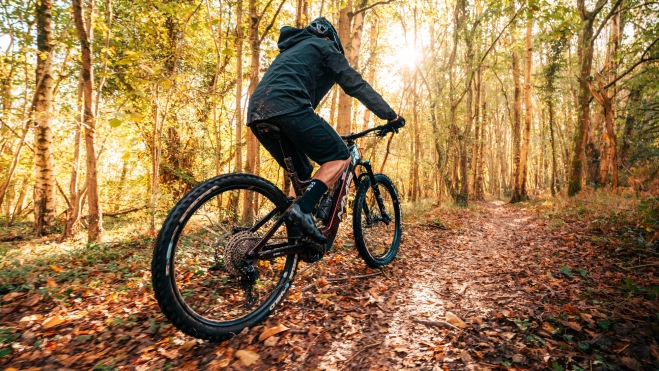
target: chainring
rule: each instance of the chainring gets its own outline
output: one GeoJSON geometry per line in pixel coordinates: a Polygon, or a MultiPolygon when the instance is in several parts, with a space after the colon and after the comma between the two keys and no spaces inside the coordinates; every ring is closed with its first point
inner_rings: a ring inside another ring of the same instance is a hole
{"type": "Polygon", "coordinates": [[[244,268],[245,256],[248,251],[261,239],[255,235],[255,234],[247,230],[246,231],[242,231],[232,235],[224,250],[224,265],[226,270],[231,276],[240,277],[244,268]]]}
{"type": "Polygon", "coordinates": [[[306,244],[306,251],[300,254],[300,258],[307,263],[314,263],[322,259],[327,251],[326,244],[320,244],[314,241],[308,237],[303,237],[299,242],[306,244]]]}

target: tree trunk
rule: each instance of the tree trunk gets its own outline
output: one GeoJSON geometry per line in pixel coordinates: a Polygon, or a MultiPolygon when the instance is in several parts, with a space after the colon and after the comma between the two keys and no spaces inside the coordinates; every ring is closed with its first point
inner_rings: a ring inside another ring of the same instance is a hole
{"type": "Polygon", "coordinates": [[[548,102],[549,118],[550,138],[552,157],[552,164],[551,181],[550,185],[552,197],[556,195],[556,178],[557,168],[556,151],[554,129],[554,108],[552,96],[550,96],[548,102]]]}
{"type": "Polygon", "coordinates": [[[0,207],[2,206],[5,195],[15,171],[19,160],[21,151],[25,142],[26,136],[29,130],[29,124],[26,122],[23,127],[17,148],[14,152],[7,176],[5,180],[0,188],[0,207]]]}
{"type": "Polygon", "coordinates": [[[92,19],[94,3],[93,0],[89,0],[89,19],[88,28],[85,24],[83,12],[82,0],[73,0],[73,12],[77,34],[81,45],[81,52],[82,68],[81,72],[84,107],[84,119],[85,131],[84,131],[86,155],[86,176],[89,220],[88,235],[89,242],[99,242],[102,236],[102,214],[98,192],[97,168],[95,146],[95,121],[93,107],[93,67],[91,45],[93,25],[92,19]]]}
{"type": "Polygon", "coordinates": [[[621,166],[625,166],[628,159],[628,153],[631,146],[631,137],[636,122],[634,113],[632,111],[639,102],[641,95],[641,88],[636,88],[630,92],[626,108],[627,112],[627,116],[625,120],[623,143],[621,148],[620,157],[620,162],[621,166]]]}
{"type": "Polygon", "coordinates": [[[53,85],[52,69],[53,59],[52,10],[52,0],[42,0],[36,4],[37,41],[38,52],[36,74],[37,83],[35,90],[36,97],[34,107],[35,144],[34,148],[35,154],[36,179],[34,201],[34,221],[36,233],[40,235],[45,234],[47,228],[51,226],[56,214],[56,190],[52,144],[53,136],[51,127],[52,115],[51,117],[53,85]]]}
{"type": "Polygon", "coordinates": [[[604,88],[604,84],[601,75],[597,74],[597,81],[599,88],[598,92],[589,81],[589,88],[593,96],[603,108],[605,113],[605,124],[606,134],[605,138],[608,143],[610,160],[609,162],[613,165],[612,178],[613,191],[618,187],[618,173],[616,163],[617,165],[617,155],[616,151],[617,145],[616,134],[613,126],[613,122],[615,118],[615,109],[613,105],[613,97],[609,96],[607,92],[604,88]]]}
{"type": "Polygon", "coordinates": [[[519,201],[525,200],[529,200],[527,189],[527,175],[528,165],[527,167],[529,152],[531,131],[532,115],[533,113],[531,97],[531,82],[532,52],[532,37],[533,17],[529,16],[526,33],[526,47],[524,89],[525,111],[524,134],[522,146],[520,153],[520,167],[518,184],[519,184],[519,201]]]}
{"type": "MultiPolygon", "coordinates": [[[[338,110],[338,117],[336,129],[339,134],[348,134],[351,130],[351,122],[352,99],[341,89],[339,89],[338,110]]],[[[352,0],[348,0],[345,7],[339,11],[339,17],[338,30],[339,38],[345,43],[347,40],[348,44],[343,45],[347,57],[351,56],[352,50],[350,43],[351,29],[351,19],[348,14],[352,11],[352,0]]]]}
{"type": "Polygon", "coordinates": [[[512,179],[513,193],[510,202],[513,203],[522,201],[523,198],[520,180],[521,168],[521,86],[519,66],[519,57],[514,45],[516,42],[515,36],[516,28],[512,23],[511,28],[512,62],[512,71],[514,86],[513,128],[513,175],[512,179]]]}
{"type": "Polygon", "coordinates": [[[593,27],[594,20],[608,0],[598,0],[593,12],[585,9],[585,0],[577,0],[577,8],[582,21],[582,28],[578,40],[579,58],[580,68],[579,77],[577,127],[573,137],[574,153],[573,152],[568,181],[568,196],[574,196],[582,189],[582,184],[583,164],[585,156],[585,148],[588,137],[589,126],[590,122],[590,93],[588,83],[592,67],[594,34],[593,27]]]}
{"type": "Polygon", "coordinates": [[[479,68],[476,73],[476,81],[475,86],[476,96],[474,108],[475,127],[474,128],[474,139],[472,151],[472,157],[471,170],[472,180],[469,187],[470,191],[469,192],[472,197],[475,196],[476,190],[476,185],[479,161],[478,157],[480,142],[482,138],[480,138],[480,122],[481,92],[482,74],[482,70],[479,68]]]}
{"type": "MultiPolygon", "coordinates": [[[[374,86],[376,68],[375,61],[377,56],[377,52],[378,24],[376,17],[371,24],[369,45],[370,47],[370,56],[369,60],[366,64],[368,67],[368,71],[366,79],[369,85],[374,86]]],[[[371,111],[367,109],[364,112],[364,118],[361,130],[366,130],[369,126],[371,115],[371,111]]],[[[359,147],[364,148],[365,141],[365,137],[360,138],[359,147]]]]}
{"type": "Polygon", "coordinates": [[[234,170],[234,172],[242,172],[242,143],[243,115],[241,103],[242,99],[243,67],[243,39],[242,22],[243,0],[237,0],[236,7],[236,80],[235,109],[235,129],[236,151],[234,170]]]}
{"type": "Polygon", "coordinates": [[[481,113],[482,115],[480,129],[480,136],[478,154],[478,162],[476,179],[475,184],[475,200],[484,200],[485,197],[484,182],[485,148],[485,141],[487,134],[487,125],[488,121],[487,112],[487,102],[485,94],[484,84],[481,83],[481,88],[480,98],[482,102],[481,113]]]}
{"type": "Polygon", "coordinates": [[[70,205],[67,211],[67,217],[64,232],[62,238],[67,239],[73,237],[77,231],[80,214],[81,198],[80,196],[81,192],[78,192],[78,183],[80,159],[81,128],[84,121],[83,92],[82,76],[80,76],[78,91],[78,101],[79,111],[76,116],[73,155],[71,174],[69,186],[70,205]]]}
{"type": "Polygon", "coordinates": [[[414,159],[413,166],[412,191],[412,201],[415,202],[419,199],[419,195],[420,184],[419,177],[420,149],[421,145],[420,137],[421,133],[420,134],[418,115],[418,96],[416,93],[417,81],[417,77],[415,73],[413,85],[413,116],[414,138],[414,159]]]}
{"type": "MultiPolygon", "coordinates": [[[[259,33],[258,31],[260,20],[256,7],[256,0],[249,0],[249,30],[248,35],[251,55],[250,76],[248,90],[248,96],[253,93],[259,81],[260,47],[259,33]]],[[[245,172],[258,175],[256,173],[258,152],[260,148],[258,141],[250,129],[246,131],[247,153],[247,159],[245,168],[245,172]]],[[[243,221],[250,223],[255,215],[256,205],[256,200],[253,199],[254,193],[247,191],[244,195],[243,221]]]]}

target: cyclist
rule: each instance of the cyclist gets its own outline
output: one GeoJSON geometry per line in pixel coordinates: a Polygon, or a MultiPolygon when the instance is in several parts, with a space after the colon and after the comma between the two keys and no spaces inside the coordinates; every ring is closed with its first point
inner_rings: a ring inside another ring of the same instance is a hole
{"type": "Polygon", "coordinates": [[[346,94],[356,98],[381,119],[387,120],[392,130],[404,126],[406,120],[397,114],[349,63],[344,55],[344,50],[336,30],[328,20],[320,16],[302,29],[286,26],[281,28],[278,43],[280,52],[266,72],[250,98],[248,107],[247,124],[260,142],[281,166],[285,168],[284,155],[279,142],[256,131],[254,125],[260,122],[265,122],[279,127],[283,135],[286,153],[291,159],[301,181],[311,178],[313,167],[308,158],[321,165],[300,199],[285,212],[285,218],[300,228],[302,232],[320,244],[327,240],[316,227],[311,214],[313,209],[327,189],[335,183],[349,164],[350,155],[346,145],[334,129],[322,118],[313,111],[335,83],[339,84],[346,94]]]}

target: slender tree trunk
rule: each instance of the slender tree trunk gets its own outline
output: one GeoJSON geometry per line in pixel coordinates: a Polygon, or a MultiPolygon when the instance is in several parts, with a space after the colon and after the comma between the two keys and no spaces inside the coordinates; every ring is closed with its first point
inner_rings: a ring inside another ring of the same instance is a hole
{"type": "Polygon", "coordinates": [[[331,97],[330,112],[330,118],[329,122],[335,130],[337,127],[337,98],[339,87],[335,85],[332,89],[331,97]]]}
{"type": "Polygon", "coordinates": [[[480,98],[482,102],[481,113],[482,115],[480,129],[480,134],[479,147],[477,156],[478,160],[477,172],[475,184],[475,200],[484,200],[485,196],[484,183],[485,148],[485,144],[487,135],[487,126],[488,122],[487,111],[487,100],[485,96],[485,91],[484,86],[481,82],[481,88],[480,98]]]}
{"type": "Polygon", "coordinates": [[[241,172],[243,167],[242,162],[243,115],[241,103],[242,101],[243,65],[243,39],[244,37],[242,27],[243,0],[237,0],[236,7],[236,80],[235,111],[235,121],[236,125],[235,129],[236,151],[234,170],[234,172],[241,172]]]}
{"type": "Polygon", "coordinates": [[[93,67],[91,45],[93,25],[92,19],[94,10],[94,4],[93,0],[89,0],[89,28],[85,24],[82,0],[73,0],[73,11],[78,38],[81,44],[81,50],[82,68],[81,73],[82,77],[84,109],[84,119],[85,131],[84,131],[86,155],[86,175],[89,219],[88,238],[89,242],[95,242],[100,241],[102,234],[102,214],[98,192],[98,187],[97,168],[95,146],[95,120],[93,108],[93,67]]]}
{"type": "Polygon", "coordinates": [[[476,94],[474,108],[474,117],[475,121],[474,134],[474,139],[472,151],[472,157],[471,170],[472,180],[469,188],[469,192],[472,197],[475,196],[476,190],[476,183],[479,163],[478,156],[481,138],[480,137],[480,118],[481,96],[482,70],[479,68],[476,73],[476,82],[474,87],[476,94]]]}
{"type": "Polygon", "coordinates": [[[35,154],[36,179],[34,201],[34,218],[35,229],[38,235],[44,234],[47,228],[51,226],[56,214],[56,188],[52,145],[53,135],[51,126],[53,83],[52,71],[53,57],[52,10],[52,0],[42,0],[36,3],[37,43],[38,52],[36,73],[37,84],[35,90],[36,97],[34,105],[35,144],[34,148],[35,154]]]}
{"type": "MultiPolygon", "coordinates": [[[[338,117],[336,129],[339,134],[348,134],[351,130],[351,122],[352,99],[341,89],[339,89],[338,110],[338,117]]],[[[338,31],[340,39],[348,43],[343,45],[347,57],[351,56],[352,48],[350,44],[351,37],[351,19],[348,14],[352,11],[352,0],[347,0],[346,6],[339,11],[339,16],[338,31]]]]}
{"type": "Polygon", "coordinates": [[[151,203],[150,224],[151,230],[155,230],[155,218],[157,210],[157,204],[159,189],[159,173],[162,151],[161,138],[162,128],[161,124],[159,96],[158,86],[155,86],[152,91],[153,111],[153,132],[151,140],[151,203]]]}
{"type": "Polygon", "coordinates": [[[413,167],[412,190],[412,201],[415,202],[418,200],[419,196],[420,183],[419,178],[419,164],[421,160],[420,157],[420,149],[421,145],[418,112],[418,95],[416,94],[417,78],[415,73],[413,85],[414,93],[413,102],[413,116],[414,138],[414,156],[413,167]]]}
{"type": "Polygon", "coordinates": [[[589,87],[592,95],[604,109],[605,116],[606,139],[609,143],[608,145],[610,148],[610,163],[613,165],[612,178],[613,191],[618,187],[618,173],[616,163],[617,165],[617,152],[616,154],[617,143],[616,134],[613,126],[613,122],[615,118],[615,109],[613,105],[613,97],[609,96],[607,92],[604,88],[604,84],[601,75],[597,73],[597,82],[599,86],[599,90],[598,92],[589,81],[589,87]]]}
{"type": "Polygon", "coordinates": [[[512,180],[513,192],[510,203],[521,202],[523,198],[520,181],[521,167],[521,84],[519,66],[519,58],[518,53],[515,48],[516,39],[515,38],[516,28],[513,23],[511,27],[512,65],[512,71],[514,86],[513,124],[513,134],[512,138],[513,142],[513,175],[512,180]]]}
{"type": "MultiPolygon", "coordinates": [[[[251,55],[250,76],[250,82],[248,88],[248,94],[251,95],[254,91],[259,81],[260,47],[259,33],[258,30],[260,22],[260,18],[257,13],[256,4],[256,0],[249,0],[249,31],[248,35],[251,55]]],[[[245,172],[252,174],[256,174],[258,152],[260,148],[258,141],[250,129],[246,131],[247,153],[247,160],[245,168],[245,172]]],[[[245,196],[243,212],[243,221],[250,223],[252,220],[257,206],[252,192],[247,192],[243,195],[245,196]]]]}
{"type": "Polygon", "coordinates": [[[627,115],[625,120],[623,142],[621,149],[620,156],[620,162],[621,166],[624,166],[628,160],[628,153],[631,146],[631,138],[634,128],[636,122],[634,113],[632,112],[636,107],[640,101],[641,93],[641,88],[637,88],[631,91],[627,103],[627,115]]]}
{"type": "Polygon", "coordinates": [[[556,178],[557,168],[556,151],[554,129],[554,107],[552,97],[551,95],[548,101],[549,118],[550,138],[552,157],[552,166],[551,181],[550,185],[552,196],[556,196],[556,178]]]}
{"type": "Polygon", "coordinates": [[[528,168],[527,164],[529,155],[531,131],[532,115],[533,113],[531,97],[531,82],[532,52],[532,37],[533,17],[529,16],[526,33],[526,47],[524,89],[525,111],[524,134],[520,156],[520,167],[518,183],[520,187],[519,190],[519,200],[529,200],[526,184],[527,182],[527,172],[528,168]]]}
{"type": "Polygon", "coordinates": [[[23,126],[19,142],[15,151],[5,180],[0,187],[0,207],[2,206],[5,195],[9,185],[13,176],[19,160],[21,151],[25,142],[26,136],[29,130],[28,121],[23,126]]]}
{"type": "Polygon", "coordinates": [[[219,25],[217,29],[212,25],[211,9],[210,8],[209,0],[205,0],[206,11],[207,15],[207,20],[209,24],[216,54],[216,61],[215,72],[212,83],[211,90],[213,122],[213,126],[215,139],[215,154],[214,159],[216,176],[222,173],[221,165],[222,149],[221,123],[220,123],[217,110],[218,84],[222,70],[222,55],[221,51],[222,39],[222,31],[221,27],[222,21],[222,11],[220,14],[219,25]]]}
{"type": "Polygon", "coordinates": [[[76,116],[73,155],[71,174],[69,186],[70,207],[67,211],[67,218],[63,235],[62,237],[65,239],[73,237],[77,231],[80,214],[81,198],[78,189],[78,183],[80,159],[81,128],[84,122],[84,112],[82,75],[80,78],[78,92],[78,100],[79,112],[76,116]]]}
{"type": "MultiPolygon", "coordinates": [[[[375,74],[376,70],[375,61],[377,57],[377,53],[378,23],[376,17],[371,24],[370,35],[370,56],[369,60],[367,64],[368,68],[368,71],[366,79],[369,85],[374,86],[375,78],[375,74]]],[[[364,112],[364,119],[361,130],[366,130],[369,126],[371,115],[371,111],[367,109],[364,112]]],[[[365,141],[365,137],[360,138],[359,147],[364,148],[365,141]]]]}
{"type": "Polygon", "coordinates": [[[29,181],[28,178],[25,178],[22,183],[16,203],[16,205],[11,216],[11,219],[8,220],[8,226],[12,225],[16,219],[20,217],[23,211],[23,206],[29,185],[29,181]]]}
{"type": "MultiPolygon", "coordinates": [[[[350,44],[350,48],[349,62],[354,68],[359,70],[359,54],[361,50],[361,45],[363,32],[364,16],[365,12],[360,12],[352,17],[352,24],[350,38],[349,40],[350,44]]],[[[362,0],[361,4],[359,4],[359,8],[366,6],[367,1],[362,0]]]]}

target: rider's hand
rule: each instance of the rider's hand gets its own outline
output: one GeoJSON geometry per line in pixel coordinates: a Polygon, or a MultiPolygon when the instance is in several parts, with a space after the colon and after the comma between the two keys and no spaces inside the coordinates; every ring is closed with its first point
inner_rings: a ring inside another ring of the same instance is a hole
{"type": "Polygon", "coordinates": [[[393,132],[398,133],[398,129],[403,127],[405,124],[405,119],[401,116],[397,116],[395,119],[388,121],[386,125],[382,126],[380,130],[377,131],[376,135],[380,137],[382,137],[386,136],[389,132],[393,132]]]}
{"type": "Polygon", "coordinates": [[[396,118],[388,122],[387,125],[388,132],[393,132],[391,131],[398,133],[398,129],[402,128],[405,124],[405,118],[402,116],[396,116],[396,118]]]}
{"type": "Polygon", "coordinates": [[[390,126],[392,130],[398,133],[398,129],[404,127],[405,125],[405,118],[401,116],[397,116],[395,119],[388,122],[388,126],[390,126]]]}

